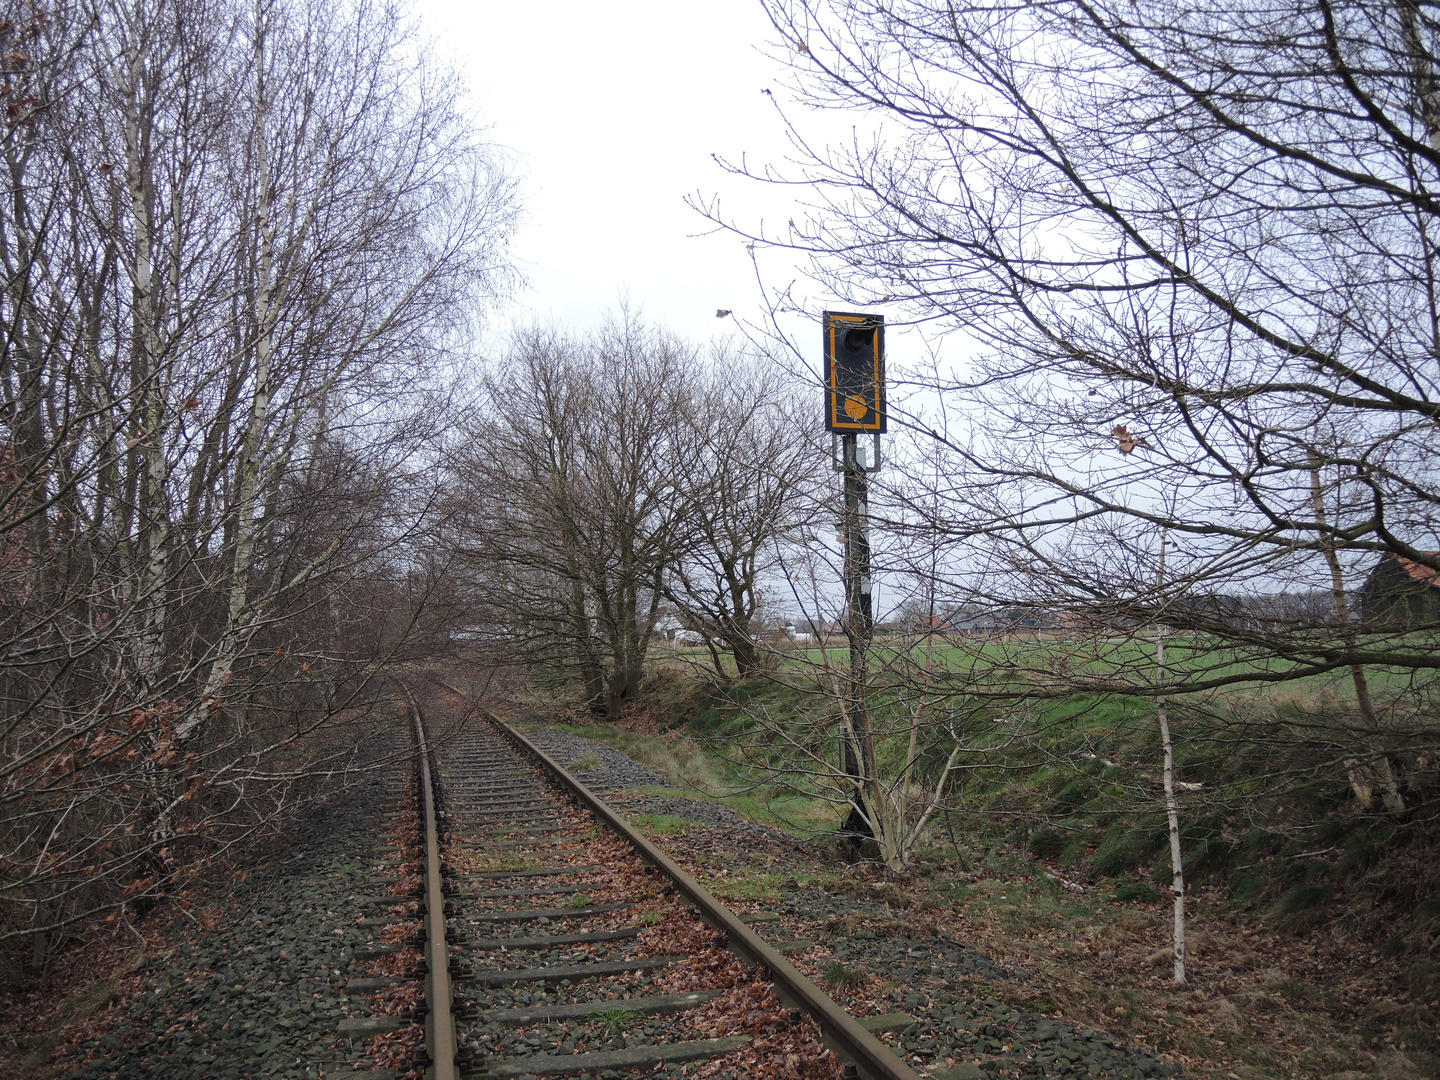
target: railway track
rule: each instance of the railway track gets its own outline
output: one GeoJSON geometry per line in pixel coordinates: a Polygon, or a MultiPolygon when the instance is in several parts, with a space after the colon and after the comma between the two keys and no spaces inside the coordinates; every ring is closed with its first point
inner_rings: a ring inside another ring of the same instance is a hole
{"type": "Polygon", "coordinates": [[[414,727],[422,750],[419,782],[425,856],[425,1048],[412,1059],[433,1080],[574,1076],[608,1079],[631,1076],[864,1077],[873,1080],[918,1080],[918,1075],[815,986],[751,928],[765,916],[737,916],[521,733],[488,716],[490,730],[472,731],[439,748],[429,745],[423,715],[412,699],[414,727]]]}

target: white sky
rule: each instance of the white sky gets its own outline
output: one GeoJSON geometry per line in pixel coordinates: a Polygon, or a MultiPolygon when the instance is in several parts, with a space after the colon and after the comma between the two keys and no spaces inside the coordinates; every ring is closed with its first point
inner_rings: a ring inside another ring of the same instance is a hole
{"type": "MultiPolygon", "coordinates": [[[[755,0],[617,0],[604,4],[571,0],[511,3],[421,0],[418,10],[426,33],[463,73],[495,140],[516,152],[525,178],[525,219],[514,248],[531,287],[518,296],[512,321],[553,321],[575,329],[588,329],[625,297],[649,319],[699,341],[732,328],[731,320],[716,320],[717,307],[753,316],[759,309],[759,294],[749,256],[739,238],[730,234],[703,236],[710,224],[684,204],[686,194],[723,194],[725,207],[745,223],[786,221],[788,192],[727,176],[712,160],[711,153],[763,163],[783,158],[786,148],[780,120],[762,89],[778,90],[779,66],[758,51],[776,36],[755,0]]],[[[764,263],[788,279],[794,272],[772,253],[764,263]]]]}
{"type": "MultiPolygon", "coordinates": [[[[747,227],[780,233],[806,192],[729,176],[712,158],[713,153],[756,169],[783,164],[790,148],[774,101],[782,104],[810,138],[844,138],[853,117],[807,113],[788,102],[786,68],[768,57],[778,36],[755,0],[631,0],[512,3],[418,0],[423,32],[462,73],[493,140],[515,153],[524,177],[524,221],[513,247],[529,285],[496,323],[484,346],[498,352],[508,325],[550,321],[579,332],[594,327],[625,298],[648,318],[698,342],[736,330],[738,320],[759,321],[763,310],[755,269],[741,237],[720,231],[685,204],[685,196],[720,197],[726,216],[747,227]],[[733,316],[717,320],[716,309],[731,309],[733,316]]],[[[825,307],[854,308],[798,283],[792,295],[805,311],[781,316],[781,324],[818,370],[820,339],[818,315],[825,307]]],[[[786,286],[802,274],[786,252],[758,251],[768,287],[786,286]]],[[[877,589],[877,615],[883,617],[900,596],[877,589]]],[[[796,607],[780,588],[780,610],[796,607]]],[[[817,419],[822,403],[818,386],[813,391],[817,419]]]]}

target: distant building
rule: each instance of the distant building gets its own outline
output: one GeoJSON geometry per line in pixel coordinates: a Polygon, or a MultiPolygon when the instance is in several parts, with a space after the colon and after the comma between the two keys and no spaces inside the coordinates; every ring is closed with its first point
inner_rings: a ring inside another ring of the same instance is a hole
{"type": "Polygon", "coordinates": [[[1361,591],[1361,612],[1366,623],[1405,625],[1426,624],[1440,622],[1440,571],[1391,552],[1386,552],[1371,572],[1361,591]]]}
{"type": "Polygon", "coordinates": [[[1019,630],[1039,631],[1052,629],[1057,623],[1052,614],[1038,608],[1025,607],[1007,608],[996,610],[967,605],[953,609],[941,616],[921,621],[921,632],[977,637],[1000,636],[1019,630]]]}
{"type": "Polygon", "coordinates": [[[687,628],[683,622],[672,613],[662,612],[657,618],[651,631],[655,638],[668,642],[674,642],[678,640],[677,635],[686,632],[687,628]]]}

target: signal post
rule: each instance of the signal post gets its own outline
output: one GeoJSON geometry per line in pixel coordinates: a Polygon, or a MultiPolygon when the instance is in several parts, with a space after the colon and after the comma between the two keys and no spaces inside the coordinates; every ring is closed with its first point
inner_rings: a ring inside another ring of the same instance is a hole
{"type": "Polygon", "coordinates": [[[840,766],[854,784],[852,807],[842,828],[858,847],[862,838],[872,836],[865,786],[874,780],[874,746],[866,702],[868,650],[873,634],[873,594],[868,526],[868,476],[880,468],[880,435],[887,430],[884,373],[884,318],[878,315],[827,311],[823,313],[825,409],[826,428],[834,438],[836,470],[843,474],[844,506],[842,525],[844,583],[846,598],[845,626],[850,652],[850,687],[840,742],[840,766]],[[873,440],[867,462],[861,452],[861,436],[869,433],[873,440]]]}

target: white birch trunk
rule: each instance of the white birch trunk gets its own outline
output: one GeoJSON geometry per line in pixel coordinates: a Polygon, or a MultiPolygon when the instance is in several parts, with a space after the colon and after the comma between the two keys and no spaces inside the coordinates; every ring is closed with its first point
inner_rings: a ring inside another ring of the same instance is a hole
{"type": "MultiPolygon", "coordinates": [[[[1162,742],[1164,798],[1167,812],[1172,870],[1174,984],[1181,985],[1186,984],[1185,961],[1185,921],[1183,863],[1175,780],[1173,746],[1168,720],[1167,700],[1164,694],[1157,696],[1157,715],[1162,742]]],[[[1163,686],[1165,682],[1165,623],[1157,620],[1156,633],[1156,684],[1163,686]]],[[[1162,530],[1159,577],[1162,586],[1164,579],[1166,538],[1162,530]]]]}
{"type": "Polygon", "coordinates": [[[232,561],[228,584],[227,621],[196,708],[176,728],[177,739],[190,738],[207,717],[222,708],[223,690],[232,675],[248,622],[249,579],[255,552],[256,522],[263,471],[263,445],[268,425],[271,391],[270,384],[276,314],[274,268],[275,224],[272,211],[272,190],[267,141],[266,26],[258,12],[255,27],[254,62],[257,84],[255,178],[257,197],[255,227],[261,245],[257,265],[253,390],[243,448],[238,464],[236,518],[232,561]]]}
{"type": "Polygon", "coordinates": [[[130,270],[132,278],[132,392],[136,395],[135,414],[140,417],[141,428],[128,448],[136,448],[143,464],[138,482],[137,545],[136,577],[132,581],[134,603],[140,614],[136,659],[139,682],[151,690],[161,681],[164,653],[166,580],[169,528],[163,437],[164,415],[164,381],[160,369],[154,268],[155,244],[152,197],[154,185],[148,171],[154,166],[142,149],[146,133],[145,71],[143,51],[136,45],[125,74],[127,116],[125,122],[126,181],[132,212],[133,254],[130,270]]]}

